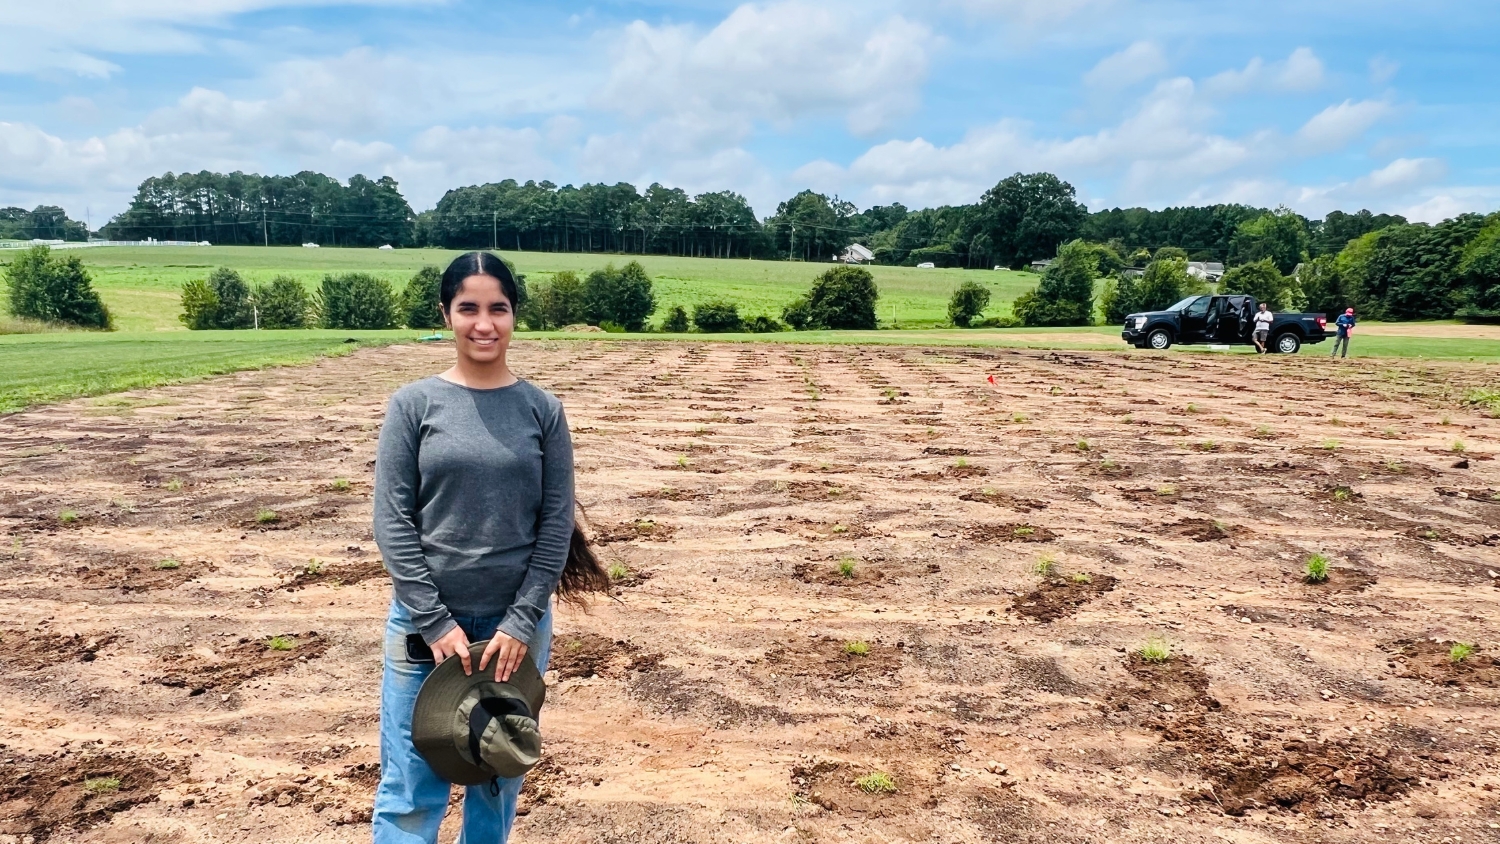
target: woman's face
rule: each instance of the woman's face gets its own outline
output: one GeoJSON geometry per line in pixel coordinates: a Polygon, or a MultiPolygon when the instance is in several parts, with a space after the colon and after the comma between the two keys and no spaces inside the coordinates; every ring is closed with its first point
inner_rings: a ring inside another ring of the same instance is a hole
{"type": "Polygon", "coordinates": [[[512,303],[505,295],[498,280],[488,275],[472,275],[463,281],[444,316],[454,335],[459,356],[477,363],[491,363],[503,357],[513,333],[515,317],[512,303]]]}

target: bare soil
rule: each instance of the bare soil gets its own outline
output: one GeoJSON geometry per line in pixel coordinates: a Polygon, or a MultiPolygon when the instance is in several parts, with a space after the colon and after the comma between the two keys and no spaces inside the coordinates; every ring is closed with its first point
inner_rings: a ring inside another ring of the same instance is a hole
{"type": "MultiPolygon", "coordinates": [[[[1500,460],[1500,421],[1459,403],[1466,390],[1500,381],[1492,365],[1287,357],[589,341],[517,341],[512,365],[566,403],[578,457],[578,492],[605,563],[633,572],[587,611],[559,608],[545,717],[546,760],[528,781],[513,842],[685,842],[1331,842],[1496,841],[1500,797],[1495,654],[1500,653],[1500,460]],[[1302,566],[1313,552],[1333,561],[1328,583],[1304,583],[1302,566]],[[1149,638],[1167,639],[1174,658],[1154,665],[1133,655],[1149,638]],[[1037,578],[1042,554],[1089,583],[1037,578]],[[1454,641],[1476,646],[1461,663],[1449,657],[1454,641]],[[860,787],[879,772],[892,789],[860,787]]],[[[394,388],[447,367],[452,349],[437,345],[363,350],[345,358],[133,393],[145,402],[104,415],[83,401],[0,417],[0,714],[0,842],[341,842],[365,842],[379,758],[376,730],[384,619],[391,596],[370,531],[370,473],[385,401],[394,388]]],[[[457,796],[440,839],[457,836],[457,796]]]]}

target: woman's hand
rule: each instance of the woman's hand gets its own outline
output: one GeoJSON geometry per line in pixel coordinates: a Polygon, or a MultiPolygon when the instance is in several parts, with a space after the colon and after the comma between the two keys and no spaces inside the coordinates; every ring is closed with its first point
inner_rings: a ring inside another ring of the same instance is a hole
{"type": "Polygon", "coordinates": [[[527,645],[503,632],[497,631],[483,653],[479,666],[481,671],[485,669],[492,656],[496,659],[495,674],[497,682],[507,682],[513,672],[518,668],[528,651],[527,645]]]}
{"type": "Polygon", "coordinates": [[[462,663],[466,675],[472,674],[471,659],[469,648],[469,640],[461,627],[456,626],[431,646],[436,664],[440,663],[450,656],[457,655],[462,663]]]}

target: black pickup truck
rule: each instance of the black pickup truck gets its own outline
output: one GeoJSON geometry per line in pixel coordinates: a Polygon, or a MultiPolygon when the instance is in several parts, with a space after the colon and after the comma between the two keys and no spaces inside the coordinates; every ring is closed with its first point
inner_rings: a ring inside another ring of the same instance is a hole
{"type": "MultiPolygon", "coordinates": [[[[1200,295],[1186,298],[1165,310],[1132,314],[1127,317],[1122,332],[1122,339],[1138,348],[1166,349],[1175,344],[1215,344],[1242,345],[1252,343],[1253,320],[1258,308],[1256,300],[1249,295],[1200,295]]],[[[1309,313],[1275,313],[1269,332],[1268,352],[1296,354],[1304,343],[1318,343],[1327,340],[1326,315],[1309,313]]]]}

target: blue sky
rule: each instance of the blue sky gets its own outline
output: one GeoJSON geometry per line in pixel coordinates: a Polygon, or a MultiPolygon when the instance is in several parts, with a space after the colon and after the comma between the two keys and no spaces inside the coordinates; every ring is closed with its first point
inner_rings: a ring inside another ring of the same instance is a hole
{"type": "Polygon", "coordinates": [[[508,178],[669,184],[694,192],[729,188],[745,194],[762,215],[807,186],[869,206],[898,200],[912,207],[969,202],[1011,172],[1048,170],[1071,182],[1089,208],[1235,202],[1290,207],[1312,216],[1364,207],[1426,220],[1500,208],[1499,4],[1439,1],[1153,2],[1138,0],[833,0],[753,3],[685,2],[516,3],[427,0],[0,0],[0,205],[60,204],[96,225],[124,208],[143,177],[195,170],[394,176],[416,209],[430,208],[449,187],[508,178]]]}

